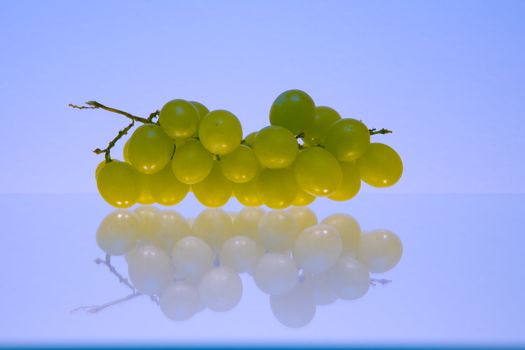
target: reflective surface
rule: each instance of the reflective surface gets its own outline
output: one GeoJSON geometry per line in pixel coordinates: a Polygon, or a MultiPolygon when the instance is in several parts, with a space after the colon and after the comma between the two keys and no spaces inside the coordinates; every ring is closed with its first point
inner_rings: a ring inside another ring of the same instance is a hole
{"type": "MultiPolygon", "coordinates": [[[[525,284],[525,256],[522,252],[525,241],[523,234],[525,208],[524,195],[362,195],[347,203],[334,203],[320,199],[310,206],[320,220],[334,213],[347,213],[356,218],[364,231],[381,228],[396,232],[403,244],[403,258],[393,270],[373,276],[392,280],[391,284],[371,286],[365,296],[354,301],[340,300],[325,306],[318,306],[312,321],[303,328],[291,329],[279,323],[271,309],[291,302],[272,300],[259,289],[249,274],[241,274],[243,293],[239,302],[232,310],[225,312],[201,311],[188,321],[175,322],[164,317],[157,305],[146,296],[137,297],[92,314],[85,310],[71,311],[81,306],[100,305],[128,296],[129,288],[118,281],[105,265],[92,262],[97,258],[104,259],[104,253],[97,245],[95,235],[100,222],[112,210],[96,195],[1,195],[3,251],[0,257],[0,305],[3,315],[0,319],[0,342],[32,343],[37,341],[52,342],[125,343],[129,342],[184,343],[252,343],[419,344],[525,344],[525,336],[521,331],[525,325],[523,288],[525,284]]],[[[195,218],[203,209],[192,197],[174,209],[186,217],[195,218]]],[[[111,259],[117,270],[127,275],[126,260],[122,257],[111,259]]],[[[238,211],[243,207],[232,201],[226,206],[225,211],[238,211]]],[[[298,308],[307,315],[308,308],[298,308]]]]}

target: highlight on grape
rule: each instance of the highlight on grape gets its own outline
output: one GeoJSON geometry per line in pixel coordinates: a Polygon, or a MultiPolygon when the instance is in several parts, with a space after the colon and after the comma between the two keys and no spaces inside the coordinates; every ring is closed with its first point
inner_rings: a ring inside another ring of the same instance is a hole
{"type": "Polygon", "coordinates": [[[300,90],[288,90],[279,95],[271,106],[269,114],[270,125],[245,136],[240,120],[232,113],[225,110],[210,110],[199,102],[176,99],[168,102],[159,110],[144,118],[92,101],[83,106],[69,105],[79,109],[101,109],[123,115],[132,121],[104,148],[93,150],[98,154],[104,154],[105,158],[96,169],[96,180],[99,193],[111,205],[120,208],[127,208],[137,204],[158,204],[169,206],[180,203],[190,191],[206,207],[222,207],[232,196],[245,206],[265,206],[274,209],[308,205],[320,196],[337,201],[346,201],[357,195],[363,182],[375,187],[389,187],[399,181],[403,171],[403,163],[397,152],[386,144],[372,141],[371,136],[392,133],[386,129],[370,129],[360,120],[341,117],[338,112],[329,107],[316,105],[308,94],[300,90]],[[133,128],[136,123],[140,124],[125,143],[121,160],[111,158],[111,148],[133,128]]]}
{"type": "Polygon", "coordinates": [[[287,210],[265,210],[261,208],[247,207],[234,213],[215,208],[204,209],[196,218],[186,218],[172,210],[162,210],[149,206],[140,206],[135,209],[117,209],[106,216],[99,225],[96,235],[97,244],[107,257],[94,261],[105,266],[131,289],[131,294],[121,299],[98,306],[86,308],[90,312],[98,312],[112,305],[137,297],[149,297],[167,318],[177,321],[188,320],[201,311],[208,309],[214,312],[224,312],[232,309],[241,301],[244,283],[254,283],[261,292],[267,295],[269,306],[276,319],[285,326],[295,328],[304,326],[313,320],[319,306],[331,304],[338,300],[356,300],[366,295],[371,285],[386,284],[388,280],[372,278],[370,274],[387,272],[397,265],[404,251],[401,241],[395,233],[382,229],[363,231],[356,219],[346,214],[333,214],[320,221],[312,210],[306,207],[293,207],[287,210]],[[118,273],[111,262],[117,255],[127,263],[127,277],[118,273]]]}

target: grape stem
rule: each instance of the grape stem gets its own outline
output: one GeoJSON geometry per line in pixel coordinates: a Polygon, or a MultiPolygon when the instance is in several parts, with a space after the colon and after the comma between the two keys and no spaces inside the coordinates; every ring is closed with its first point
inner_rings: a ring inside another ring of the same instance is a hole
{"type": "Polygon", "coordinates": [[[70,311],[70,313],[74,313],[78,311],[83,310],[89,313],[97,313],[109,307],[122,303],[140,296],[141,296],[145,295],[140,293],[135,292],[128,295],[122,298],[99,305],[81,306],[70,311]]]}
{"type": "Polygon", "coordinates": [[[160,114],[158,110],[150,114],[148,118],[139,117],[118,109],[106,106],[96,101],[89,101],[85,103],[88,106],[80,106],[72,104],[67,105],[72,108],[79,109],[101,109],[122,115],[132,120],[137,122],[141,122],[145,124],[158,124],[152,120],[160,114]]]}
{"type": "Polygon", "coordinates": [[[387,129],[383,128],[379,130],[375,129],[377,128],[371,128],[373,129],[369,129],[369,131],[370,135],[383,134],[388,134],[392,133],[392,131],[387,129]]]}
{"type": "Polygon", "coordinates": [[[370,278],[370,284],[371,286],[375,286],[379,284],[381,285],[385,285],[391,283],[392,281],[393,280],[383,279],[370,278]]]}
{"type": "Polygon", "coordinates": [[[97,148],[93,151],[96,155],[103,153],[105,154],[105,161],[107,162],[111,162],[111,158],[110,154],[111,148],[113,148],[118,140],[128,133],[128,132],[134,125],[135,121],[133,119],[132,122],[126,127],[118,132],[117,136],[110,141],[107,147],[103,149],[97,148]]]}

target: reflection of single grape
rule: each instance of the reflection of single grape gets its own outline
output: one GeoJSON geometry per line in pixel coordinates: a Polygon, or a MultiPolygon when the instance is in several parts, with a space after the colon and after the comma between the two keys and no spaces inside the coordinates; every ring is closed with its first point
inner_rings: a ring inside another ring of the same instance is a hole
{"type": "Polygon", "coordinates": [[[184,217],[175,211],[171,210],[162,210],[159,215],[159,226],[155,234],[153,242],[157,246],[161,247],[171,254],[173,247],[177,241],[184,237],[191,235],[191,228],[190,226],[184,217]]]}
{"type": "Polygon", "coordinates": [[[208,207],[220,207],[226,204],[231,197],[233,190],[233,183],[226,179],[222,173],[218,162],[213,162],[215,163],[209,175],[202,181],[192,186],[192,191],[199,202],[208,207]]]}
{"type": "Polygon", "coordinates": [[[262,255],[262,251],[258,246],[254,240],[246,236],[233,236],[223,243],[220,253],[219,258],[221,265],[229,267],[239,273],[252,271],[253,267],[260,255],[262,255]]]}
{"type": "Polygon", "coordinates": [[[233,231],[234,235],[240,235],[247,236],[253,239],[257,239],[258,231],[258,225],[261,218],[265,213],[265,210],[261,208],[254,208],[246,207],[239,211],[233,220],[233,231]]]}
{"type": "Polygon", "coordinates": [[[311,147],[303,150],[299,153],[293,167],[296,181],[299,187],[304,191],[312,195],[319,196],[327,196],[335,192],[341,184],[342,178],[342,172],[340,164],[331,153],[320,147],[311,147]]]}
{"type": "Polygon", "coordinates": [[[242,296],[242,282],[238,274],[228,267],[222,266],[214,268],[206,273],[202,279],[199,286],[199,292],[203,302],[209,309],[218,312],[225,312],[235,307],[239,302],[242,296]]]}
{"type": "Polygon", "coordinates": [[[325,218],[321,223],[335,227],[339,233],[342,240],[343,246],[343,252],[348,253],[355,257],[361,240],[361,229],[359,223],[351,216],[347,214],[334,214],[325,218]]]}
{"type": "Polygon", "coordinates": [[[193,315],[199,311],[201,303],[198,291],[196,287],[186,281],[177,281],[163,290],[159,297],[159,302],[160,308],[163,314],[170,319],[177,321],[182,321],[190,319],[193,315]]]}
{"type": "Polygon", "coordinates": [[[329,281],[339,298],[350,300],[359,298],[365,295],[369,288],[370,282],[369,273],[366,267],[356,259],[349,255],[346,255],[341,257],[335,265],[329,272],[329,281]]]}
{"type": "Polygon", "coordinates": [[[204,209],[197,217],[193,223],[192,231],[194,235],[201,238],[210,244],[215,249],[220,248],[223,243],[232,233],[233,229],[233,225],[231,217],[222,209],[204,209]]]}
{"type": "Polygon", "coordinates": [[[286,293],[294,288],[298,281],[298,271],[295,263],[289,253],[266,253],[256,262],[252,275],[257,286],[265,293],[271,295],[277,295],[286,293]]]}
{"type": "Polygon", "coordinates": [[[232,152],[222,157],[220,163],[223,175],[229,180],[235,183],[245,183],[255,178],[259,169],[259,164],[252,148],[244,145],[240,145],[232,152]]]}
{"type": "Polygon", "coordinates": [[[158,121],[162,128],[166,133],[169,136],[174,139],[182,139],[189,138],[197,132],[199,121],[199,112],[193,104],[187,101],[180,99],[176,99],[166,103],[161,109],[158,121]]]}
{"type": "Polygon", "coordinates": [[[305,130],[303,139],[306,146],[314,146],[322,144],[328,130],[331,125],[342,117],[333,109],[329,107],[320,106],[315,108],[315,113],[312,124],[305,130]]]}
{"type": "Polygon", "coordinates": [[[403,164],[401,159],[397,152],[387,145],[379,143],[372,143],[362,157],[357,160],[357,167],[362,180],[368,184],[375,187],[388,187],[394,185],[401,177],[403,170],[403,164]]]}
{"type": "Polygon", "coordinates": [[[291,165],[297,156],[298,150],[298,144],[293,134],[288,130],[282,127],[276,126],[269,126],[260,130],[255,137],[252,147],[261,165],[267,168],[276,169],[285,168],[291,165]]]}
{"type": "Polygon", "coordinates": [[[134,211],[135,215],[137,216],[138,222],[139,240],[145,243],[153,243],[154,238],[157,232],[161,225],[160,216],[161,211],[157,208],[152,206],[138,206],[134,211]]]}
{"type": "Polygon", "coordinates": [[[290,291],[281,295],[272,295],[270,298],[270,305],[273,314],[279,322],[288,327],[293,328],[298,328],[303,327],[312,321],[316,313],[316,305],[311,291],[306,284],[302,283],[297,285],[290,291]]]}
{"type": "Polygon", "coordinates": [[[199,281],[202,276],[210,269],[212,268],[214,258],[214,254],[210,246],[200,238],[192,236],[187,236],[176,242],[172,251],[172,262],[178,276],[187,278],[193,281],[199,281]]]}
{"type": "Polygon", "coordinates": [[[158,294],[169,285],[173,277],[173,271],[171,267],[171,263],[168,255],[161,249],[151,245],[139,246],[133,253],[128,255],[128,274],[132,283],[139,292],[150,295],[158,294]]]}
{"type": "Polygon", "coordinates": [[[326,149],[330,152],[340,161],[352,161],[358,159],[367,149],[370,143],[370,133],[365,124],[356,119],[344,118],[333,123],[328,130],[324,142],[326,149]]]}
{"type": "Polygon", "coordinates": [[[299,232],[298,229],[298,225],[293,215],[288,212],[274,210],[276,211],[270,211],[264,214],[259,221],[258,230],[258,239],[267,250],[272,251],[283,251],[291,248],[296,237],[299,232]]]}
{"type": "Polygon", "coordinates": [[[331,304],[337,300],[338,298],[329,280],[329,273],[322,273],[320,274],[308,274],[306,275],[304,283],[309,285],[310,289],[311,288],[314,300],[317,305],[327,305],[331,304]]]}
{"type": "Polygon", "coordinates": [[[292,171],[289,167],[284,169],[263,169],[257,179],[257,186],[262,202],[272,209],[283,209],[289,206],[296,197],[297,196],[298,188],[292,171]]]}
{"type": "Polygon", "coordinates": [[[138,235],[138,222],[136,217],[133,213],[126,210],[115,210],[106,216],[99,226],[96,235],[96,240],[99,247],[105,252],[110,255],[122,255],[130,251],[134,248],[138,235]]]}
{"type": "Polygon", "coordinates": [[[176,204],[183,200],[189,191],[189,185],[183,183],[178,180],[173,173],[171,166],[166,166],[164,169],[152,175],[149,185],[152,196],[157,203],[168,206],[176,204]]]}
{"type": "Polygon", "coordinates": [[[348,200],[352,198],[359,192],[361,185],[361,179],[358,172],[355,162],[351,161],[352,162],[341,162],[340,164],[342,171],[342,180],[336,191],[329,196],[330,199],[338,201],[344,201],[348,200]]]}
{"type": "Polygon", "coordinates": [[[314,102],[308,94],[300,90],[289,90],[282,93],[276,98],[271,107],[270,114],[270,121],[272,125],[278,125],[286,128],[295,134],[298,134],[308,129],[314,120],[315,106],[314,102]]]}
{"type": "Polygon", "coordinates": [[[372,273],[383,273],[393,268],[401,259],[403,249],[401,241],[395,233],[387,230],[375,230],[364,234],[361,239],[358,255],[358,259],[365,264],[372,273]]]}
{"type": "Polygon", "coordinates": [[[124,162],[113,160],[101,168],[97,180],[97,184],[98,190],[101,195],[110,205],[121,208],[127,208],[135,204],[140,194],[141,188],[139,173],[130,165],[124,162]]]}
{"type": "Polygon", "coordinates": [[[242,139],[242,128],[240,122],[235,115],[230,112],[223,110],[215,110],[208,113],[201,121],[199,128],[199,138],[204,147],[211,153],[219,155],[224,155],[232,152],[238,147],[242,139]]]}
{"type": "Polygon", "coordinates": [[[305,272],[312,273],[321,273],[326,271],[335,264],[342,251],[342,242],[339,233],[334,227],[321,224],[312,226],[304,230],[297,238],[293,250],[293,257],[299,267],[304,269],[305,272]]]}
{"type": "Polygon", "coordinates": [[[132,135],[129,141],[128,152],[130,163],[139,171],[146,174],[151,174],[161,170],[169,163],[171,155],[173,151],[173,141],[165,133],[160,126],[152,124],[148,124],[138,127],[132,135]]]}
{"type": "Polygon", "coordinates": [[[317,217],[313,210],[307,207],[292,207],[287,210],[294,218],[297,223],[298,227],[298,232],[302,232],[305,229],[318,223],[317,217]]]}
{"type": "Polygon", "coordinates": [[[198,140],[189,139],[176,148],[171,164],[174,175],[180,182],[191,185],[203,181],[210,173],[213,167],[213,155],[206,150],[198,140]]]}

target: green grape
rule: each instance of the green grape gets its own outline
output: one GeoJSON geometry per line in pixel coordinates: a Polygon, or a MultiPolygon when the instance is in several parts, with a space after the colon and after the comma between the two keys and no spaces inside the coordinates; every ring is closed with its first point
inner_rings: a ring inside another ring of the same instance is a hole
{"type": "Polygon", "coordinates": [[[361,179],[368,184],[375,187],[388,187],[394,185],[401,177],[403,170],[403,164],[401,158],[395,150],[385,144],[379,143],[371,143],[367,150],[362,157],[357,160],[357,166],[361,179]]]}
{"type": "Polygon", "coordinates": [[[167,206],[177,204],[183,200],[189,191],[189,185],[180,182],[174,175],[170,166],[166,166],[164,169],[157,173],[152,175],[150,186],[152,196],[157,203],[167,206]]]}
{"type": "Polygon", "coordinates": [[[121,208],[127,208],[135,204],[140,194],[141,186],[139,174],[136,169],[127,163],[115,160],[113,160],[101,168],[97,179],[97,188],[102,197],[111,205],[121,208]]]}
{"type": "Polygon", "coordinates": [[[192,185],[201,182],[209,175],[213,165],[213,155],[206,150],[198,140],[193,139],[189,139],[181,145],[177,147],[171,164],[174,175],[181,183],[192,185]]]}
{"type": "Polygon", "coordinates": [[[131,164],[129,157],[129,149],[130,139],[132,138],[128,138],[128,139],[124,145],[123,150],[123,157],[124,161],[130,164],[131,164]]]}
{"type": "Polygon", "coordinates": [[[338,201],[344,201],[348,200],[352,198],[359,192],[361,185],[361,181],[357,167],[354,161],[350,162],[342,162],[340,163],[343,175],[341,184],[334,193],[329,196],[330,199],[338,201]]]}
{"type": "Polygon", "coordinates": [[[159,123],[168,136],[174,139],[184,139],[192,136],[198,131],[199,117],[199,113],[196,107],[190,102],[180,99],[176,99],[166,103],[161,109],[159,119],[159,123]]]}
{"type": "Polygon", "coordinates": [[[173,142],[159,125],[147,124],[137,128],[131,137],[129,143],[128,152],[130,163],[139,171],[146,174],[152,174],[163,169],[169,163],[173,150],[173,142]]]}
{"type": "Polygon", "coordinates": [[[244,142],[247,145],[251,147],[252,147],[255,141],[256,135],[257,137],[257,132],[252,132],[245,137],[244,142]]]}
{"type": "Polygon", "coordinates": [[[303,150],[299,153],[294,164],[294,173],[297,183],[302,190],[314,196],[327,196],[335,192],[340,185],[342,180],[342,172],[340,164],[331,153],[320,147],[311,147],[303,150]]]}
{"type": "Polygon", "coordinates": [[[297,194],[295,198],[291,204],[294,206],[306,206],[310,204],[315,200],[315,196],[313,196],[307,193],[301,189],[299,188],[297,192],[297,194]]]}
{"type": "Polygon", "coordinates": [[[192,186],[192,191],[199,202],[204,205],[210,207],[220,207],[227,203],[232,194],[233,187],[233,183],[224,177],[220,168],[219,162],[214,162],[213,168],[208,176],[202,181],[192,186]]]}
{"type": "Polygon", "coordinates": [[[155,203],[155,199],[153,197],[151,192],[152,176],[154,176],[155,175],[145,174],[139,173],[141,188],[141,190],[139,196],[137,200],[137,203],[145,205],[147,205],[155,203]]]}
{"type": "Polygon", "coordinates": [[[254,141],[253,149],[260,163],[266,168],[277,169],[285,168],[291,165],[297,156],[298,150],[298,144],[296,139],[290,131],[280,126],[269,126],[260,130],[257,134],[254,141]]]}
{"type": "Polygon", "coordinates": [[[104,160],[97,165],[95,174],[96,178],[97,179],[99,175],[100,171],[105,165],[107,162],[104,160]]]}
{"type": "Polygon", "coordinates": [[[241,124],[235,115],[230,112],[223,110],[216,110],[207,114],[201,121],[199,128],[199,138],[204,147],[211,153],[219,155],[224,155],[232,152],[238,147],[242,139],[242,129],[241,124]]]}
{"type": "MultiPolygon", "coordinates": [[[[196,101],[188,101],[197,109],[199,116],[199,120],[201,120],[209,113],[209,109],[201,103],[196,101]]],[[[197,132],[198,134],[198,129],[197,132]]]]}
{"type": "Polygon", "coordinates": [[[294,174],[292,168],[285,168],[281,169],[263,169],[258,176],[257,187],[261,198],[264,204],[273,209],[282,209],[290,206],[297,195],[298,187],[294,178],[294,174]]]}
{"type": "Polygon", "coordinates": [[[326,134],[331,125],[336,121],[342,119],[338,112],[331,108],[323,106],[315,107],[315,113],[312,124],[305,130],[303,138],[304,144],[310,146],[320,145],[323,141],[326,134]]]}
{"type": "Polygon", "coordinates": [[[254,179],[248,182],[239,184],[234,184],[233,191],[234,195],[241,204],[245,206],[260,206],[264,204],[259,193],[257,185],[258,178],[256,176],[254,179]]]}
{"type": "Polygon", "coordinates": [[[370,133],[365,124],[358,120],[349,118],[345,118],[337,121],[331,125],[326,134],[324,141],[325,148],[335,156],[338,160],[343,162],[357,160],[366,150],[370,143],[370,133]]]}
{"type": "Polygon", "coordinates": [[[229,180],[235,183],[245,183],[255,178],[259,169],[259,164],[252,148],[245,145],[240,145],[231,153],[222,157],[220,163],[223,175],[229,180]]]}
{"type": "Polygon", "coordinates": [[[314,102],[310,96],[301,90],[289,90],[282,93],[276,98],[271,107],[270,114],[270,119],[271,125],[278,125],[286,128],[296,135],[308,129],[313,121],[315,110],[315,106],[314,102]]]}

